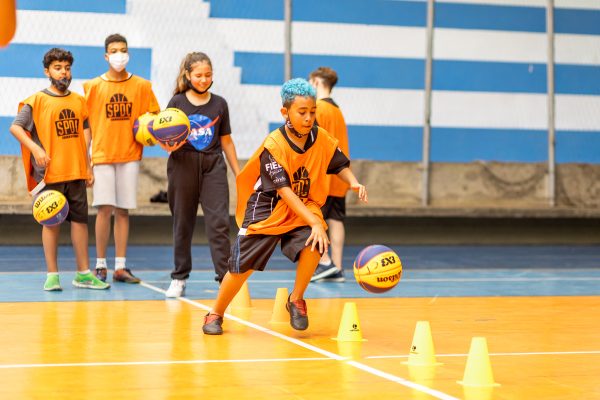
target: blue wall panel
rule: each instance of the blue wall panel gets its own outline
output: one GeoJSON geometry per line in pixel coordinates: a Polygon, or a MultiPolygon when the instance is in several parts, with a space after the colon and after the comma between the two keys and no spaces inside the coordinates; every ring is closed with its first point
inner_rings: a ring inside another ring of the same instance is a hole
{"type": "MultiPolygon", "coordinates": [[[[343,0],[330,1],[314,0],[293,1],[293,20],[307,22],[351,23],[360,24],[426,27],[426,1],[343,0]]],[[[544,7],[534,7],[499,5],[452,3],[435,3],[435,26],[441,28],[474,29],[532,32],[546,32],[546,11],[544,7]]],[[[278,0],[212,0],[211,5],[211,18],[232,18],[266,20],[283,20],[283,0],[278,0]]],[[[600,35],[600,10],[555,8],[555,33],[564,33],[600,35]]]]}
{"type": "Polygon", "coordinates": [[[600,163],[600,131],[585,132],[579,131],[558,131],[556,134],[556,163],[600,163]]]}
{"type": "Polygon", "coordinates": [[[439,128],[433,127],[431,134],[431,162],[470,162],[480,160],[514,162],[542,162],[547,160],[547,132],[539,130],[513,130],[491,129],[447,128],[439,128]]]}
{"type": "MultiPolygon", "coordinates": [[[[63,48],[73,53],[74,61],[72,68],[73,79],[90,79],[100,75],[108,70],[108,65],[104,59],[105,47],[64,45],[58,44],[11,44],[7,47],[0,50],[0,76],[27,78],[45,78],[42,61],[45,53],[53,47],[63,48]]],[[[148,48],[130,48],[129,49],[131,59],[127,67],[129,71],[150,80],[151,72],[151,66],[152,50],[148,48]]]]}
{"type": "MultiPolygon", "coordinates": [[[[433,89],[437,90],[518,93],[546,93],[546,64],[494,62],[435,60],[433,64],[433,89]]],[[[336,70],[340,77],[338,87],[398,89],[424,89],[424,61],[417,59],[315,55],[297,54],[292,57],[294,77],[305,77],[318,66],[327,65],[336,70]]],[[[242,68],[242,83],[251,84],[280,85],[283,81],[284,54],[273,53],[236,52],[234,64],[242,68]]],[[[600,67],[594,66],[556,64],[555,69],[556,93],[562,94],[600,95],[600,67]]]]}
{"type": "Polygon", "coordinates": [[[88,0],[17,0],[17,9],[24,10],[51,11],[85,12],[106,13],[119,13],[124,14],[126,11],[126,0],[102,0],[98,1],[88,0]]]}

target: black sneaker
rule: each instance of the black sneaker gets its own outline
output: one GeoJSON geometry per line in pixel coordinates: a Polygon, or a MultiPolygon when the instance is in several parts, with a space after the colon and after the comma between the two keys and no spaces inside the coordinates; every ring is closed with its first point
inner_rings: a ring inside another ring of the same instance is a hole
{"type": "Polygon", "coordinates": [[[211,335],[219,335],[223,334],[222,324],[223,322],[223,317],[215,314],[208,313],[205,317],[204,322],[202,329],[204,334],[211,335]]]}
{"type": "Polygon", "coordinates": [[[107,278],[107,268],[96,268],[94,272],[94,274],[97,278],[103,282],[106,282],[107,278]]]}
{"type": "Polygon", "coordinates": [[[335,274],[338,270],[338,269],[333,262],[329,265],[324,265],[320,263],[319,263],[311,279],[311,282],[318,281],[331,275],[335,274]]]}
{"type": "Polygon", "coordinates": [[[322,282],[345,282],[345,278],[343,270],[338,270],[333,274],[319,280],[322,282]]]}
{"type": "Polygon", "coordinates": [[[286,308],[290,315],[290,323],[293,328],[297,330],[306,330],[308,326],[308,320],[306,302],[302,299],[294,301],[290,301],[290,298],[288,297],[286,308]]]}

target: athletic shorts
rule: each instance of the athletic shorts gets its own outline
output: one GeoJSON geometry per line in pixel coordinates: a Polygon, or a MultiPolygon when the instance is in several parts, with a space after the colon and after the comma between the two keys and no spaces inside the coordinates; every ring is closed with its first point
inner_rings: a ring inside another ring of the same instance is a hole
{"type": "Polygon", "coordinates": [[[263,271],[275,249],[279,241],[281,241],[281,249],[283,254],[294,263],[298,260],[300,252],[307,246],[305,244],[311,234],[312,230],[309,226],[300,227],[281,235],[238,235],[231,249],[231,255],[229,259],[229,271],[233,273],[243,273],[249,270],[263,271]]]}
{"type": "Polygon", "coordinates": [[[323,216],[324,220],[330,219],[340,221],[344,221],[346,214],[346,201],[345,197],[328,196],[324,205],[321,209],[323,216]]]}
{"type": "Polygon", "coordinates": [[[66,198],[69,204],[69,212],[66,218],[67,221],[88,224],[88,208],[86,184],[86,180],[76,180],[72,181],[45,184],[44,190],[56,190],[62,193],[66,198]]]}
{"type": "Polygon", "coordinates": [[[137,183],[139,171],[139,160],[125,163],[101,164],[93,166],[93,171],[95,180],[93,187],[93,207],[108,205],[123,209],[135,209],[137,206],[137,183]]]}

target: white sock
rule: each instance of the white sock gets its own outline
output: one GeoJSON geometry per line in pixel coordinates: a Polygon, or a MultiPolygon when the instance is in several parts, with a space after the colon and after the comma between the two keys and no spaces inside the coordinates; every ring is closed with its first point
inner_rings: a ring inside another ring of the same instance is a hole
{"type": "Polygon", "coordinates": [[[126,257],[115,257],[115,270],[118,270],[126,268],[126,257]]]}
{"type": "Polygon", "coordinates": [[[106,269],[107,267],[107,263],[106,258],[97,258],[96,261],[96,269],[106,269]]]}
{"type": "Polygon", "coordinates": [[[60,274],[57,272],[47,272],[47,276],[51,276],[55,275],[57,276],[60,274]]]}
{"type": "Polygon", "coordinates": [[[322,262],[320,263],[325,266],[329,266],[333,263],[332,262],[330,259],[329,261],[325,263],[326,262],[322,262]]]}
{"type": "Polygon", "coordinates": [[[85,275],[90,273],[90,269],[85,269],[87,270],[79,271],[78,270],[78,274],[85,275]]]}

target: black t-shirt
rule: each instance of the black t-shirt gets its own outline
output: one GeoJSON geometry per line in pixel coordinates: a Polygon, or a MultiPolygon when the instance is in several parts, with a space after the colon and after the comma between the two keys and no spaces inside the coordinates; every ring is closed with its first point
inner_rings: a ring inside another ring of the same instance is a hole
{"type": "Polygon", "coordinates": [[[220,137],[231,134],[228,106],[226,100],[222,97],[211,93],[211,97],[208,103],[200,106],[195,106],[189,101],[183,92],[172,97],[167,106],[177,108],[181,110],[187,115],[190,120],[190,135],[185,145],[179,150],[186,151],[199,151],[209,153],[222,153],[220,137]]]}

